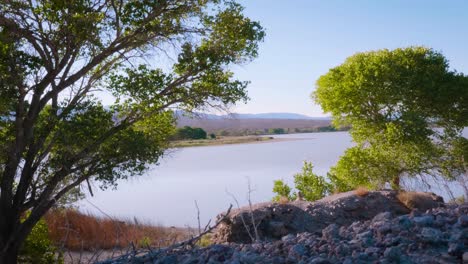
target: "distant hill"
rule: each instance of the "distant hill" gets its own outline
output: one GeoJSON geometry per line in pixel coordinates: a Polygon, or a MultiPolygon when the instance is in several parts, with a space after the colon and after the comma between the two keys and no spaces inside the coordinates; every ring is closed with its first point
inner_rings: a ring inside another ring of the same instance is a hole
{"type": "Polygon", "coordinates": [[[261,113],[257,114],[232,114],[233,117],[241,119],[294,119],[313,120],[330,120],[330,118],[328,117],[312,117],[305,115],[293,113],[261,113]]]}
{"type": "MultiPolygon", "coordinates": [[[[291,119],[314,120],[331,120],[331,117],[313,117],[301,114],[293,113],[260,113],[256,114],[242,113],[234,113],[222,115],[209,114],[203,113],[196,113],[192,116],[195,118],[208,119],[291,119]]],[[[175,116],[184,116],[184,111],[177,111],[175,116]]]]}
{"type": "Polygon", "coordinates": [[[178,127],[188,126],[195,127],[201,127],[209,133],[236,135],[259,134],[267,134],[269,129],[282,128],[288,133],[307,132],[317,131],[320,128],[331,126],[331,119],[328,117],[311,117],[299,114],[291,113],[273,113],[251,114],[240,114],[218,115],[198,113],[191,115],[184,115],[182,111],[176,113],[178,127]]]}

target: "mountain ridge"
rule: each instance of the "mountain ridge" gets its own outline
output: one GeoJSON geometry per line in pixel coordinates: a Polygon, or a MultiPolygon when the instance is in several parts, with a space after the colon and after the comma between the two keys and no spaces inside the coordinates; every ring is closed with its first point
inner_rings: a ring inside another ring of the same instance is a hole
{"type": "Polygon", "coordinates": [[[254,113],[256,114],[248,113],[233,113],[221,115],[202,113],[187,114],[182,111],[177,111],[175,116],[184,116],[188,117],[193,116],[197,118],[208,119],[283,119],[306,120],[331,120],[331,117],[314,117],[296,113],[284,112],[254,113]]]}

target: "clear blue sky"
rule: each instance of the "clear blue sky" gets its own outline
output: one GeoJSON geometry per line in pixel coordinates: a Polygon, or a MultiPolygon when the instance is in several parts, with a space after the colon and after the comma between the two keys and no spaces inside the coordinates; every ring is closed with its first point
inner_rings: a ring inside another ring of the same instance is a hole
{"type": "Polygon", "coordinates": [[[248,104],[235,106],[231,111],[245,113],[282,112],[292,112],[315,116],[323,116],[321,108],[314,104],[310,98],[310,94],[315,88],[315,82],[319,76],[327,72],[330,68],[340,64],[349,56],[357,52],[386,48],[390,49],[415,45],[423,45],[441,52],[449,59],[452,68],[468,74],[468,1],[458,0],[445,1],[419,0],[390,0],[386,1],[370,0],[357,0],[353,1],[343,0],[240,0],[246,8],[245,13],[253,19],[261,22],[267,33],[265,41],[261,44],[259,57],[252,63],[235,69],[238,78],[251,81],[249,88],[249,94],[252,100],[248,104]]]}

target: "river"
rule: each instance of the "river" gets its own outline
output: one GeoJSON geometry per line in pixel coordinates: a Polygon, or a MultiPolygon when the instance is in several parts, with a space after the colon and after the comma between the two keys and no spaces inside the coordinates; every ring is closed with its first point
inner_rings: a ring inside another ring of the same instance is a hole
{"type": "Polygon", "coordinates": [[[353,146],[348,132],[331,132],[327,133],[293,134],[274,136],[281,140],[259,143],[170,149],[158,165],[154,165],[145,175],[119,182],[117,190],[95,191],[94,197],[89,197],[77,203],[80,210],[98,215],[108,214],[115,217],[131,219],[136,218],[143,221],[169,226],[196,226],[198,221],[195,200],[198,205],[202,225],[219,213],[226,210],[231,203],[235,205],[234,196],[241,206],[248,204],[247,195],[250,189],[252,203],[267,201],[273,197],[272,189],[274,180],[282,179],[289,183],[293,183],[293,175],[301,170],[303,161],[311,161],[314,165],[314,172],[320,175],[325,175],[329,168],[334,165],[346,148],[353,146]]]}

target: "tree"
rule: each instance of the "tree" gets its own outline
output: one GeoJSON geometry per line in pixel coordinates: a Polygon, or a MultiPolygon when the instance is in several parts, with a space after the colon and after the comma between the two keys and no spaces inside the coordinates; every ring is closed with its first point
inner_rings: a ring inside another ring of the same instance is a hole
{"type": "Polygon", "coordinates": [[[207,134],[206,131],[201,128],[194,128],[193,131],[193,138],[196,139],[205,139],[207,138],[207,134]]]}
{"type": "Polygon", "coordinates": [[[176,132],[175,138],[179,140],[186,139],[206,139],[207,135],[206,131],[205,131],[201,128],[193,128],[189,126],[185,126],[182,128],[178,128],[176,132]]]}
{"type": "Polygon", "coordinates": [[[0,3],[0,249],[0,263],[16,263],[19,249],[33,227],[50,208],[71,191],[87,186],[91,192],[91,181],[103,188],[115,185],[117,180],[143,173],[148,164],[157,162],[166,149],[169,136],[175,131],[171,109],[176,108],[188,111],[205,106],[225,105],[248,99],[246,92],[247,82],[236,80],[228,66],[248,62],[257,56],[258,43],[264,38],[262,26],[243,15],[243,8],[234,1],[212,0],[161,0],[157,1],[95,0],[62,1],[42,0],[34,1],[11,0],[0,3]],[[116,102],[104,107],[95,95],[96,90],[111,93],[116,102]],[[163,63],[155,66],[154,61],[163,63]]]}
{"type": "Polygon", "coordinates": [[[272,128],[267,131],[271,134],[285,134],[285,132],[284,128],[272,128]]]}
{"type": "Polygon", "coordinates": [[[401,176],[443,175],[440,169],[448,166],[445,171],[466,167],[466,160],[460,163],[448,162],[440,163],[444,160],[448,161],[455,157],[450,151],[453,142],[463,140],[462,132],[464,127],[468,125],[468,76],[450,70],[448,62],[441,53],[424,47],[411,47],[402,49],[373,51],[356,54],[350,57],[341,65],[332,69],[318,79],[316,92],[312,96],[322,107],[324,111],[332,114],[334,126],[351,126],[350,133],[356,145],[346,151],[337,164],[331,171],[332,178],[341,183],[338,189],[347,190],[363,184],[372,188],[380,187],[386,182],[392,183],[393,187],[399,188],[401,176]]]}

